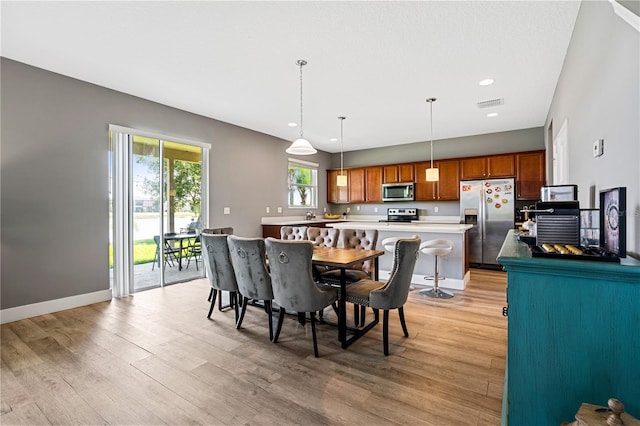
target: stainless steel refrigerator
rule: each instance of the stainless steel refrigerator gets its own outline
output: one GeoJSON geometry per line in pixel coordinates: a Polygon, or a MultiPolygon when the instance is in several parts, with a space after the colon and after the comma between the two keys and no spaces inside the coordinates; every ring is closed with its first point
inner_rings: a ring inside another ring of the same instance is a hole
{"type": "Polygon", "coordinates": [[[514,179],[500,179],[465,181],[460,182],[460,207],[461,223],[475,225],[469,232],[469,260],[471,264],[488,265],[498,265],[496,258],[501,248],[509,229],[514,229],[515,201],[515,188],[514,179]]]}

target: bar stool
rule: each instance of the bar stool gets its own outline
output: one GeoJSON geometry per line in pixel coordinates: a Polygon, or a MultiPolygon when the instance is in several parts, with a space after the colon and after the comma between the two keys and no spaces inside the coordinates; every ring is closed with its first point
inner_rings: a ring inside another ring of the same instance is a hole
{"type": "MultiPolygon", "coordinates": [[[[435,260],[434,278],[429,277],[425,277],[426,280],[434,279],[434,288],[421,290],[420,293],[428,297],[439,298],[452,298],[453,294],[440,290],[438,285],[440,277],[439,276],[439,257],[448,255],[453,250],[453,242],[449,240],[440,239],[430,240],[425,242],[420,245],[420,252],[429,255],[434,256],[435,260]]],[[[446,279],[443,276],[442,279],[446,279]]]]}

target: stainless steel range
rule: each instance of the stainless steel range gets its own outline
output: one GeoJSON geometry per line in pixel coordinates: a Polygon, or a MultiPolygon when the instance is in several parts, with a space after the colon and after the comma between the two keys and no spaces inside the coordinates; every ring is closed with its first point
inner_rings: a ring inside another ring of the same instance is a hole
{"type": "Polygon", "coordinates": [[[387,211],[387,219],[380,220],[380,222],[409,223],[415,220],[418,220],[418,214],[416,208],[389,208],[387,211]]]}

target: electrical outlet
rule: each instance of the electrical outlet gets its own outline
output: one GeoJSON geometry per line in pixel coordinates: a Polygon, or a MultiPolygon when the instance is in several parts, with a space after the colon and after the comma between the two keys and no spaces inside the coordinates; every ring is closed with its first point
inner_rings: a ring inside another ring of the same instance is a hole
{"type": "Polygon", "coordinates": [[[224,207],[223,212],[223,214],[227,215],[230,214],[230,207],[224,207]]]}
{"type": "Polygon", "coordinates": [[[278,207],[277,210],[278,213],[282,213],[282,207],[278,207]]]}
{"type": "Polygon", "coordinates": [[[378,213],[376,212],[378,212],[378,208],[376,207],[374,207],[374,212],[378,213]]]}
{"type": "Polygon", "coordinates": [[[360,211],[360,206],[356,206],[356,211],[360,211]]]}
{"type": "Polygon", "coordinates": [[[350,213],[350,209],[348,206],[346,210],[347,214],[350,213]]]}
{"type": "Polygon", "coordinates": [[[604,139],[597,139],[593,144],[593,158],[598,157],[603,155],[603,147],[604,139]]]}
{"type": "Polygon", "coordinates": [[[438,213],[439,209],[436,205],[434,208],[434,213],[438,213]]]}
{"type": "Polygon", "coordinates": [[[325,213],[327,212],[327,208],[325,206],[323,209],[324,214],[325,213]]]}

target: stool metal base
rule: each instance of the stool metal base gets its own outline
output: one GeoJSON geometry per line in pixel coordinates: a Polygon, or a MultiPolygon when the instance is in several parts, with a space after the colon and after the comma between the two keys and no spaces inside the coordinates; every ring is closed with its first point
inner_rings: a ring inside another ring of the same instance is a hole
{"type": "Polygon", "coordinates": [[[440,290],[442,289],[436,288],[430,288],[432,289],[428,289],[420,290],[420,294],[424,295],[428,297],[436,298],[441,299],[445,299],[452,298],[453,294],[440,290]]]}

